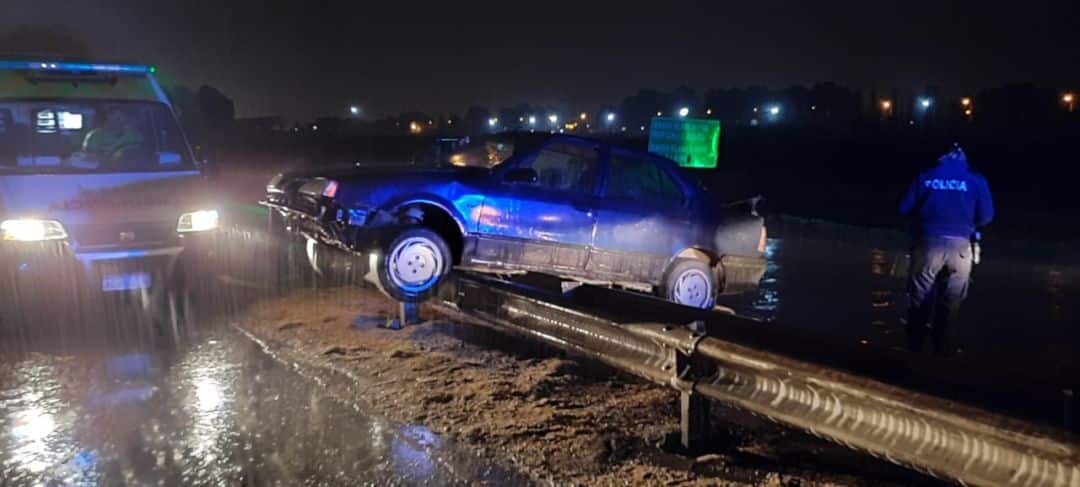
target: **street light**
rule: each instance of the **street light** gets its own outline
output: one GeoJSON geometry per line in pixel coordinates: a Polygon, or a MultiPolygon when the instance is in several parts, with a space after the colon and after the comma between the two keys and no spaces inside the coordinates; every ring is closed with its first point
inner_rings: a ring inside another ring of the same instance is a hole
{"type": "Polygon", "coordinates": [[[925,110],[929,109],[932,105],[932,99],[927,97],[923,97],[918,100],[918,102],[920,107],[924,110],[925,110]]]}
{"type": "Polygon", "coordinates": [[[774,105],[769,108],[769,114],[774,117],[778,116],[781,110],[780,106],[778,105],[774,105]]]}
{"type": "Polygon", "coordinates": [[[548,117],[549,122],[553,125],[558,123],[558,119],[559,119],[558,115],[554,114],[550,114],[548,117]]]}
{"type": "Polygon", "coordinates": [[[680,118],[684,118],[688,116],[690,111],[688,107],[683,107],[679,109],[678,114],[680,118]]]}
{"type": "Polygon", "coordinates": [[[349,107],[349,111],[351,115],[355,116],[359,115],[361,110],[359,106],[354,105],[349,107]]]}
{"type": "Polygon", "coordinates": [[[580,120],[584,121],[587,120],[587,116],[588,117],[586,112],[581,112],[579,116],[580,120]]]}
{"type": "Polygon", "coordinates": [[[657,111],[656,114],[657,117],[661,117],[662,116],[662,112],[661,111],[657,111]]]}
{"type": "Polygon", "coordinates": [[[710,108],[705,110],[707,111],[705,112],[707,116],[711,116],[712,114],[712,109],[710,108]]]}
{"type": "Polygon", "coordinates": [[[962,97],[964,98],[961,98],[960,102],[963,107],[969,107],[971,104],[971,98],[967,97],[962,97]]]}
{"type": "Polygon", "coordinates": [[[489,127],[491,127],[493,128],[497,126],[498,122],[498,118],[489,118],[488,123],[489,127]]]}
{"type": "Polygon", "coordinates": [[[536,117],[531,115],[528,117],[528,121],[529,125],[535,125],[536,123],[536,117]]]}
{"type": "Polygon", "coordinates": [[[891,111],[892,105],[892,104],[891,100],[881,100],[880,103],[881,110],[886,113],[890,111],[891,111]]]}
{"type": "Polygon", "coordinates": [[[613,113],[608,113],[606,116],[606,121],[610,123],[614,121],[616,117],[617,116],[613,113]]]}
{"type": "Polygon", "coordinates": [[[1075,107],[1075,95],[1071,92],[1063,94],[1062,99],[1063,103],[1066,105],[1069,112],[1073,112],[1075,107]]]}

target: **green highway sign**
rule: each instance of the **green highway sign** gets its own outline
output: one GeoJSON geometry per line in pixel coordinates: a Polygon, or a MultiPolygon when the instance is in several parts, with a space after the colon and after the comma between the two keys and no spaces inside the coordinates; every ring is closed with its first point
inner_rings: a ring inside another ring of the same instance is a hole
{"type": "Polygon", "coordinates": [[[713,168],[717,167],[719,137],[721,128],[719,120],[679,118],[664,118],[656,117],[651,120],[648,151],[672,159],[682,167],[695,168],[713,168]]]}

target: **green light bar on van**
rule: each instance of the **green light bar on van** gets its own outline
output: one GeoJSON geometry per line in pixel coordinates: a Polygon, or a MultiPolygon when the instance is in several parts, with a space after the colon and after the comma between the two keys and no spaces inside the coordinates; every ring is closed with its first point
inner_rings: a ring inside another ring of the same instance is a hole
{"type": "Polygon", "coordinates": [[[152,66],[139,65],[87,63],[63,62],[35,61],[0,61],[0,69],[63,72],[96,73],[143,74],[156,72],[156,68],[152,66]]]}

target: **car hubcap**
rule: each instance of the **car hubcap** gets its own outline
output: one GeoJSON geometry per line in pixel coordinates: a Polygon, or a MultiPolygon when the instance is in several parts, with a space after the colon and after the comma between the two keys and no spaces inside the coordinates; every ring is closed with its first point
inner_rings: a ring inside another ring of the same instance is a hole
{"type": "Polygon", "coordinates": [[[680,275],[676,281],[673,296],[675,302],[688,306],[703,308],[708,307],[712,292],[711,289],[711,284],[708,277],[703,271],[696,269],[692,269],[684,272],[680,275]]]}
{"type": "Polygon", "coordinates": [[[390,265],[389,275],[394,284],[403,289],[415,292],[425,290],[433,285],[437,278],[441,276],[444,263],[441,255],[435,243],[425,238],[419,237],[412,237],[402,241],[392,250],[389,261],[390,265]]]}

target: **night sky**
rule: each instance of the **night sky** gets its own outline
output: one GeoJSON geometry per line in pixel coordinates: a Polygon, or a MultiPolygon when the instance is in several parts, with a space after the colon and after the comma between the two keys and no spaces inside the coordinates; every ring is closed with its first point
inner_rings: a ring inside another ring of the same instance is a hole
{"type": "Polygon", "coordinates": [[[97,58],[155,63],[166,83],[213,84],[235,100],[239,116],[282,115],[293,120],[326,114],[344,114],[349,103],[361,104],[369,118],[409,110],[461,113],[472,102],[496,108],[517,103],[548,104],[568,110],[593,110],[603,103],[615,104],[641,87],[671,89],[683,83],[699,90],[754,84],[775,87],[830,80],[858,87],[915,89],[930,84],[967,91],[1012,81],[1028,81],[1061,88],[1080,86],[1080,9],[1075,1],[974,2],[778,1],[641,2],[575,3],[537,2],[329,2],[181,1],[156,0],[99,2],[4,0],[0,17],[0,39],[33,25],[72,34],[97,58]]]}

